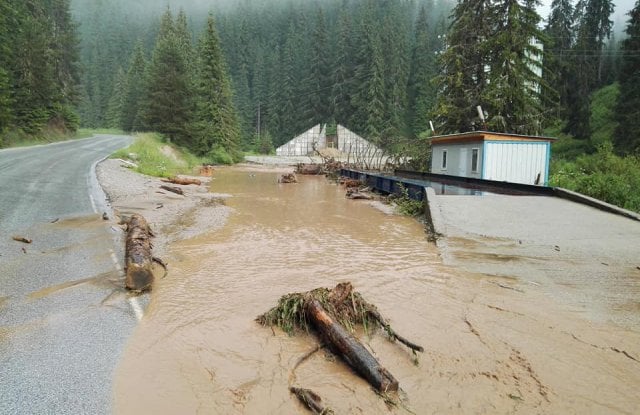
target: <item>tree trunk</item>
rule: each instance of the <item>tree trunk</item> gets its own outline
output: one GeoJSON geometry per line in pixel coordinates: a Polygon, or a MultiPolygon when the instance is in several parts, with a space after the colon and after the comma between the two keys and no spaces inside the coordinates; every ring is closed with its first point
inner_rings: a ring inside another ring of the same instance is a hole
{"type": "Polygon", "coordinates": [[[338,323],[328,314],[319,301],[309,298],[305,303],[306,312],[315,327],[332,347],[337,350],[346,361],[361,375],[368,380],[370,384],[380,392],[397,391],[399,386],[398,381],[383,367],[379,363],[361,343],[341,325],[338,323]]]}
{"type": "Polygon", "coordinates": [[[133,214],[128,223],[128,228],[126,242],[125,264],[126,266],[126,277],[125,284],[127,289],[138,291],[143,291],[151,288],[154,277],[152,270],[152,264],[153,258],[151,252],[151,240],[152,234],[146,221],[141,215],[133,214]]]}
{"type": "Polygon", "coordinates": [[[183,190],[177,187],[171,186],[161,185],[160,188],[180,195],[184,195],[184,194],[183,190]]]}
{"type": "Polygon", "coordinates": [[[201,181],[199,179],[187,178],[174,177],[172,178],[166,179],[162,179],[163,182],[181,185],[201,185],[201,181]]]}

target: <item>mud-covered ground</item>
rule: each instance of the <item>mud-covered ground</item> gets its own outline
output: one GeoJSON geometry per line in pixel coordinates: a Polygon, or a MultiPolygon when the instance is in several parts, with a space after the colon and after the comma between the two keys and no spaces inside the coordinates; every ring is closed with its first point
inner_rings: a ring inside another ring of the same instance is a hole
{"type": "MultiPolygon", "coordinates": [[[[186,197],[158,193],[156,179],[138,177],[112,160],[100,166],[99,176],[116,209],[121,212],[139,211],[147,215],[164,247],[156,241],[170,262],[170,274],[154,286],[150,307],[130,341],[116,372],[114,403],[117,413],[214,413],[253,414],[308,413],[288,391],[288,386],[308,387],[317,392],[336,413],[495,414],[525,413],[640,414],[640,333],[603,319],[596,320],[549,294],[546,287],[482,270],[480,274],[444,264],[439,249],[429,241],[421,224],[413,219],[387,215],[363,201],[346,201],[343,189],[319,177],[302,177],[298,185],[277,184],[280,170],[262,166],[225,168],[215,172],[208,189],[230,197],[208,193],[205,185],[188,190],[186,197]],[[312,335],[290,337],[278,330],[260,327],[253,319],[273,306],[281,295],[349,281],[388,318],[397,331],[426,348],[416,361],[406,349],[387,340],[382,334],[360,335],[367,347],[400,382],[401,392],[390,406],[342,362],[321,350],[294,371],[295,363],[318,343],[312,335]]],[[[545,258],[543,266],[556,269],[569,266],[561,257],[545,258]]]]}

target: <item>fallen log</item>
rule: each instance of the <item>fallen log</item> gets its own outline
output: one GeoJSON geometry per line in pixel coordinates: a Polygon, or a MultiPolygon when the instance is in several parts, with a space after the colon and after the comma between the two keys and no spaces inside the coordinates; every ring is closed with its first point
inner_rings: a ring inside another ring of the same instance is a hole
{"type": "Polygon", "coordinates": [[[161,185],[160,188],[180,195],[184,195],[184,193],[182,189],[176,187],[164,185],[161,185]]]}
{"type": "Polygon", "coordinates": [[[181,185],[201,185],[201,181],[197,179],[189,178],[171,177],[173,178],[164,179],[160,180],[163,182],[181,185]]]}
{"type": "Polygon", "coordinates": [[[315,164],[299,163],[296,167],[296,173],[302,174],[305,175],[317,175],[322,174],[323,170],[323,166],[320,164],[315,164]]]}
{"type": "Polygon", "coordinates": [[[33,240],[25,237],[19,236],[14,236],[11,238],[15,241],[24,243],[29,244],[31,244],[33,240]]]}
{"type": "Polygon", "coordinates": [[[297,183],[298,181],[296,175],[293,173],[284,173],[286,174],[282,174],[278,181],[280,183],[297,183]]]}
{"type": "Polygon", "coordinates": [[[127,226],[127,232],[125,252],[125,266],[126,274],[125,285],[127,289],[135,291],[142,291],[150,289],[154,279],[152,268],[153,257],[151,253],[151,241],[152,233],[144,217],[138,214],[133,214],[129,220],[127,226]]]}
{"type": "Polygon", "coordinates": [[[336,349],[345,360],[361,375],[369,381],[372,386],[381,392],[397,391],[399,386],[398,382],[389,371],[382,366],[361,343],[340,324],[333,319],[316,299],[309,297],[305,302],[305,311],[308,317],[317,330],[329,345],[336,349]]]}
{"type": "Polygon", "coordinates": [[[292,387],[291,386],[290,390],[293,394],[297,396],[300,401],[315,414],[322,415],[327,415],[335,413],[331,409],[324,406],[321,399],[319,395],[312,391],[308,389],[292,387]]]}

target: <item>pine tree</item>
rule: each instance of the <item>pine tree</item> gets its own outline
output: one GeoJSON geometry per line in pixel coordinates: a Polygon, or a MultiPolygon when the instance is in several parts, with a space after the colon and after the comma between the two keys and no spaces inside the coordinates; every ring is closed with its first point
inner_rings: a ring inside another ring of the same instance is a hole
{"type": "Polygon", "coordinates": [[[311,66],[311,72],[309,85],[311,89],[308,94],[310,113],[309,124],[314,125],[318,123],[325,123],[329,121],[330,113],[330,66],[328,56],[328,43],[326,26],[324,16],[322,9],[318,9],[316,24],[313,31],[313,39],[312,46],[313,50],[311,66]]]}
{"type": "Polygon", "coordinates": [[[106,126],[110,128],[120,128],[122,124],[122,118],[124,114],[124,107],[128,92],[127,73],[120,66],[115,76],[114,87],[109,102],[106,115],[106,126]]]}
{"type": "Polygon", "coordinates": [[[481,104],[487,85],[487,76],[486,69],[489,64],[489,53],[486,42],[493,34],[491,24],[492,20],[489,0],[461,0],[454,9],[452,16],[453,20],[446,41],[446,49],[440,58],[440,74],[435,78],[439,92],[436,108],[433,114],[437,121],[439,132],[447,133],[454,132],[465,132],[474,128],[478,124],[476,106],[481,104]]]}
{"type": "Polygon", "coordinates": [[[544,80],[549,86],[546,98],[547,102],[554,103],[557,109],[557,115],[562,118],[569,99],[569,86],[572,75],[570,63],[571,49],[573,45],[573,20],[574,12],[572,4],[570,0],[553,0],[551,7],[551,13],[545,31],[545,35],[548,41],[545,47],[545,57],[544,80]]]}
{"type": "Polygon", "coordinates": [[[354,118],[351,123],[357,131],[369,139],[379,144],[387,125],[385,118],[385,102],[384,65],[380,39],[374,23],[374,17],[373,2],[369,1],[366,5],[359,27],[359,32],[357,36],[360,46],[356,56],[355,83],[356,81],[355,93],[352,98],[352,104],[355,108],[354,118]]]}
{"type": "Polygon", "coordinates": [[[9,68],[13,58],[11,48],[8,46],[12,43],[9,28],[9,22],[16,19],[15,10],[11,5],[9,0],[0,0],[0,149],[3,145],[1,135],[11,124],[13,117],[11,92],[12,94],[12,79],[9,68]]]}
{"type": "Polygon", "coordinates": [[[126,90],[122,105],[122,111],[119,117],[120,123],[119,127],[125,131],[138,131],[143,129],[143,104],[144,84],[147,63],[145,57],[142,42],[138,41],[130,59],[126,80],[126,90]]]}
{"type": "Polygon", "coordinates": [[[333,100],[332,104],[333,112],[333,119],[338,123],[349,126],[354,110],[351,102],[351,98],[353,87],[353,46],[351,42],[352,36],[351,25],[351,21],[348,14],[343,10],[340,15],[338,26],[337,52],[334,64],[335,68],[332,76],[333,80],[332,94],[333,100]]]}
{"type": "Polygon", "coordinates": [[[194,147],[190,129],[194,107],[192,82],[193,78],[186,61],[184,51],[181,47],[181,39],[176,33],[171,11],[168,8],[163,17],[152,57],[147,69],[145,86],[146,90],[143,115],[144,125],[147,129],[157,131],[165,135],[172,141],[188,147],[194,147]]]}
{"type": "Polygon", "coordinates": [[[197,119],[197,140],[194,148],[198,154],[214,154],[223,150],[232,156],[235,160],[239,160],[240,134],[230,86],[226,72],[226,67],[220,46],[217,32],[215,26],[213,16],[209,15],[206,28],[199,45],[198,76],[197,90],[198,94],[197,119]]]}
{"type": "Polygon", "coordinates": [[[600,83],[602,70],[602,51],[606,39],[610,36],[612,25],[610,18],[614,8],[612,0],[580,0],[576,7],[576,18],[578,22],[576,43],[574,47],[574,54],[573,65],[574,73],[571,84],[569,102],[569,113],[568,122],[565,130],[577,138],[588,139],[591,133],[589,122],[590,112],[589,108],[590,102],[590,95],[600,83]]]}
{"type": "Polygon", "coordinates": [[[627,37],[622,43],[623,58],[620,76],[620,93],[616,110],[616,117],[619,124],[614,134],[614,143],[617,151],[624,153],[631,153],[640,151],[640,56],[638,52],[640,48],[640,0],[639,0],[629,13],[630,17],[626,29],[627,37]]]}
{"type": "Polygon", "coordinates": [[[428,18],[426,10],[423,5],[420,10],[415,26],[415,39],[412,53],[410,83],[409,84],[409,100],[410,124],[412,129],[413,135],[417,136],[429,128],[429,114],[435,104],[436,94],[435,88],[431,81],[436,76],[434,43],[431,38],[431,34],[428,24],[428,18]]]}
{"type": "Polygon", "coordinates": [[[495,34],[488,39],[486,45],[490,52],[489,71],[489,82],[482,95],[483,108],[491,114],[488,123],[492,130],[523,134],[537,134],[541,132],[542,122],[541,114],[542,110],[541,93],[543,85],[541,76],[542,48],[537,43],[544,37],[538,27],[540,18],[535,9],[535,0],[525,0],[522,4],[517,0],[503,0],[496,4],[493,13],[495,24],[495,34]]]}

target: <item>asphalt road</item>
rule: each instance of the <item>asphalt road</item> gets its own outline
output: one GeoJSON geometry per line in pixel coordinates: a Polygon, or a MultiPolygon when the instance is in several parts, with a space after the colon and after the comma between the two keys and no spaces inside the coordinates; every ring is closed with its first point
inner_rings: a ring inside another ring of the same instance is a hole
{"type": "Polygon", "coordinates": [[[102,135],[88,139],[25,148],[0,150],[0,413],[98,414],[111,412],[113,374],[126,340],[142,315],[138,299],[131,299],[122,288],[122,231],[115,226],[113,220],[103,221],[102,214],[110,211],[95,177],[95,163],[131,142],[131,137],[102,135]],[[30,244],[14,241],[12,236],[21,236],[33,240],[30,244]]]}

